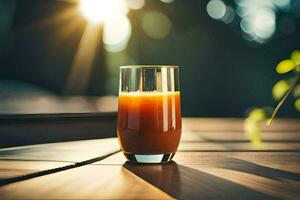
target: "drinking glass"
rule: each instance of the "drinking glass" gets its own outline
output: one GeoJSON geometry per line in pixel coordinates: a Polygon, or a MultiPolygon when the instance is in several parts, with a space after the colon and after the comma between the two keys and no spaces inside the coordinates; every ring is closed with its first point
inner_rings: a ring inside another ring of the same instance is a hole
{"type": "Polygon", "coordinates": [[[119,97],[118,108],[118,114],[117,131],[119,143],[125,156],[129,161],[141,163],[160,163],[170,161],[173,157],[178,147],[181,135],[181,115],[180,102],[179,79],[179,66],[163,66],[141,65],[135,66],[120,66],[120,73],[119,97]]]}

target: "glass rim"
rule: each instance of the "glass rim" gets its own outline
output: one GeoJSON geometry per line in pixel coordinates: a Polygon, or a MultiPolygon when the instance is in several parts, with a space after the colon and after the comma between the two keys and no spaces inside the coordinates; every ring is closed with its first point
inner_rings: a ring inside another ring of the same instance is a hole
{"type": "Polygon", "coordinates": [[[146,68],[151,69],[151,68],[155,69],[160,68],[179,68],[179,66],[173,65],[123,65],[125,66],[120,66],[120,69],[124,69],[137,68],[146,68]]]}

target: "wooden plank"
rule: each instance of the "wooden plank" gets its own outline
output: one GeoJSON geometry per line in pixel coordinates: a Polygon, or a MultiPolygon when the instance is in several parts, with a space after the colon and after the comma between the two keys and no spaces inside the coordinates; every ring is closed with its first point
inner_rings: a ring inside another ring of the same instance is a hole
{"type": "MultiPolygon", "coordinates": [[[[167,199],[171,198],[180,199],[272,199],[276,198],[295,199],[300,196],[300,146],[297,120],[286,121],[284,120],[277,124],[277,128],[262,134],[268,141],[259,149],[254,148],[251,144],[246,142],[245,136],[241,130],[243,121],[232,119],[225,121],[211,120],[206,122],[196,119],[187,119],[184,128],[182,142],[174,158],[174,162],[161,165],[135,165],[128,163],[121,152],[115,154],[103,160],[87,165],[53,173],[10,184],[0,187],[0,193],[1,199],[40,199],[44,198],[51,199],[90,199],[167,199]],[[208,131],[203,130],[207,122],[211,127],[208,131]],[[288,131],[283,131],[286,126],[288,131]],[[205,125],[198,127],[201,123],[205,125]],[[229,130],[231,125],[233,131],[229,130]]],[[[37,160],[68,161],[75,163],[98,156],[102,147],[106,153],[113,148],[119,148],[115,137],[101,146],[98,140],[73,143],[50,144],[19,148],[10,148],[0,152],[0,158],[4,159],[0,165],[4,176],[16,176],[37,172],[40,167],[29,164],[30,159],[45,166],[51,165],[37,160]],[[27,166],[22,166],[24,161],[13,161],[8,159],[28,160],[27,166]]]]}
{"type": "Polygon", "coordinates": [[[21,160],[51,161],[74,162],[79,162],[106,155],[115,152],[119,151],[119,146],[116,138],[110,138],[108,139],[87,140],[81,141],[69,142],[53,143],[38,145],[34,145],[18,147],[0,149],[0,159],[21,160]]]}
{"type": "MultiPolygon", "coordinates": [[[[277,153],[271,152],[177,152],[174,158],[175,162],[185,165],[197,165],[207,167],[219,167],[242,166],[247,163],[242,162],[245,161],[265,166],[268,166],[274,168],[286,169],[288,171],[292,168],[296,173],[300,173],[300,152],[275,152],[277,153]],[[238,159],[237,163],[234,159],[238,159]]],[[[105,159],[103,162],[107,161],[105,159]]],[[[106,159],[110,159],[110,157],[106,159]]]]}
{"type": "Polygon", "coordinates": [[[116,138],[107,139],[91,140],[71,142],[45,144],[41,145],[35,145],[0,149],[0,179],[18,178],[22,176],[28,175],[29,177],[34,176],[40,176],[45,175],[43,171],[55,169],[55,171],[48,173],[56,173],[54,172],[66,169],[62,167],[68,166],[67,169],[75,167],[77,165],[85,164],[93,161],[93,159],[100,160],[105,156],[119,151],[119,147],[116,138]],[[61,169],[56,169],[60,167],[61,169]]]}
{"type": "Polygon", "coordinates": [[[232,143],[229,142],[225,143],[219,143],[203,142],[199,143],[191,142],[185,142],[180,144],[178,148],[178,151],[191,151],[189,152],[196,151],[258,151],[256,152],[263,151],[300,151],[300,143],[286,143],[264,142],[258,145],[253,144],[248,142],[240,143],[241,142],[237,143],[236,142],[232,143]]]}
{"type": "Polygon", "coordinates": [[[177,199],[263,199],[286,198],[296,198],[300,196],[299,185],[299,174],[292,173],[253,164],[249,165],[249,166],[237,163],[237,165],[233,168],[218,168],[212,167],[206,168],[200,165],[189,166],[176,163],[172,163],[167,165],[125,165],[125,167],[138,176],[169,194],[171,196],[177,199]],[[263,171],[256,172],[255,170],[260,170],[262,167],[263,171]]]}
{"type": "Polygon", "coordinates": [[[61,167],[72,164],[73,163],[61,162],[55,162],[35,161],[22,161],[4,160],[0,160],[0,180],[1,180],[18,177],[26,175],[35,173],[40,171],[53,169],[56,168],[61,167]]]}
{"type": "MultiPolygon", "coordinates": [[[[203,172],[231,181],[239,185],[246,187],[255,191],[263,193],[274,198],[281,199],[295,199],[299,198],[300,194],[299,188],[300,186],[298,177],[297,180],[284,177],[279,177],[279,178],[267,175],[265,176],[255,174],[236,170],[212,168],[213,169],[202,169],[203,172]]],[[[191,167],[192,169],[202,170],[196,167],[191,167]]],[[[280,174],[281,170],[276,170],[275,175],[279,171],[280,174]]],[[[292,175],[286,175],[289,176],[294,176],[292,175]]]]}
{"type": "Polygon", "coordinates": [[[242,153],[241,152],[235,153],[198,153],[194,152],[190,153],[181,153],[179,152],[175,159],[179,164],[184,162],[184,166],[204,172],[233,182],[246,187],[277,198],[290,199],[294,199],[300,196],[300,153],[290,153],[286,152],[278,153],[252,153],[248,152],[242,153]]]}
{"type": "Polygon", "coordinates": [[[300,152],[295,153],[281,152],[277,153],[263,152],[212,152],[178,152],[174,157],[175,162],[169,164],[159,165],[133,165],[125,162],[125,157],[120,153],[113,155],[106,159],[95,164],[96,165],[122,165],[133,173],[177,199],[233,199],[237,198],[246,199],[263,199],[286,198],[297,198],[300,194],[300,152]]]}
{"type": "MultiPolygon", "coordinates": [[[[183,131],[181,139],[182,142],[223,142],[221,143],[227,142],[231,142],[235,141],[240,142],[245,142],[249,141],[248,137],[247,136],[244,132],[234,132],[212,131],[193,131],[195,132],[189,131],[183,131]]],[[[277,131],[279,132],[262,132],[261,135],[262,140],[266,142],[300,142],[300,131],[298,132],[295,131],[291,132],[277,131]]]]}
{"type": "Polygon", "coordinates": [[[145,180],[149,183],[159,188],[167,193],[174,198],[179,199],[271,199],[272,196],[241,185],[229,180],[222,177],[210,174],[202,170],[197,169],[182,165],[172,162],[173,163],[162,165],[136,165],[126,164],[123,166],[133,173],[145,180]]]}
{"type": "Polygon", "coordinates": [[[122,152],[121,152],[114,154],[105,159],[102,160],[94,163],[91,165],[122,165],[127,161],[125,157],[122,152]]]}
{"type": "MultiPolygon", "coordinates": [[[[232,162],[232,158],[234,158],[250,162],[256,163],[260,165],[266,166],[270,166],[274,168],[286,169],[290,170],[291,169],[298,174],[300,171],[300,152],[246,152],[177,152],[174,157],[174,161],[179,164],[191,166],[192,165],[197,165],[209,168],[212,167],[219,167],[224,166],[239,165],[239,163],[232,162]]],[[[105,159],[92,164],[95,165],[123,165],[126,161],[126,159],[121,151],[105,159]]]]}
{"type": "MultiPolygon", "coordinates": [[[[232,132],[239,131],[239,132],[243,131],[243,125],[244,119],[238,118],[187,118],[183,118],[183,130],[190,131],[217,131],[226,132],[228,131],[232,132]]],[[[285,131],[283,132],[291,131],[295,131],[299,132],[300,130],[300,119],[275,119],[271,126],[267,127],[265,123],[261,123],[261,129],[264,131],[285,131]]]]}
{"type": "Polygon", "coordinates": [[[143,180],[127,169],[121,166],[103,166],[89,165],[65,171],[28,180],[7,185],[0,188],[1,199],[173,199],[169,195],[143,180]]]}
{"type": "MultiPolygon", "coordinates": [[[[162,165],[134,165],[122,162],[115,165],[111,161],[106,166],[102,161],[102,165],[90,165],[20,182],[4,186],[0,188],[0,193],[4,199],[8,198],[19,199],[29,198],[30,199],[40,199],[44,198],[61,199],[67,198],[88,199],[166,199],[172,197],[178,199],[208,199],[230,199],[234,198],[253,199],[294,198],[300,195],[299,187],[300,177],[299,173],[300,153],[252,153],[248,152],[242,153],[200,153],[196,152],[192,153],[184,153],[178,152],[173,163],[162,165]]],[[[114,155],[105,160],[110,160],[114,156],[117,162],[121,160],[114,155]]],[[[118,152],[118,156],[124,158],[122,154],[118,152]]]]}

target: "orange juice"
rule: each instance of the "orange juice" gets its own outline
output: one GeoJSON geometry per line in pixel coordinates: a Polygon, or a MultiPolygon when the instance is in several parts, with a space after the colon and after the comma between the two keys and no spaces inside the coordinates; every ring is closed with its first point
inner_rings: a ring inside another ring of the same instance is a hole
{"type": "Polygon", "coordinates": [[[127,153],[150,154],[171,153],[176,151],[179,144],[181,133],[181,120],[180,97],[180,92],[130,92],[128,93],[121,93],[119,96],[117,131],[120,145],[123,151],[127,153]]]}

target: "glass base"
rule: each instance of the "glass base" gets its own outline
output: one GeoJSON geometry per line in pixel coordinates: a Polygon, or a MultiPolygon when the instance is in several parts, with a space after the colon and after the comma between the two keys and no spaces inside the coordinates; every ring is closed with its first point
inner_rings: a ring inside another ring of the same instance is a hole
{"type": "Polygon", "coordinates": [[[171,161],[175,154],[175,153],[156,154],[139,154],[129,153],[123,152],[125,156],[130,162],[139,163],[165,163],[171,161]]]}

